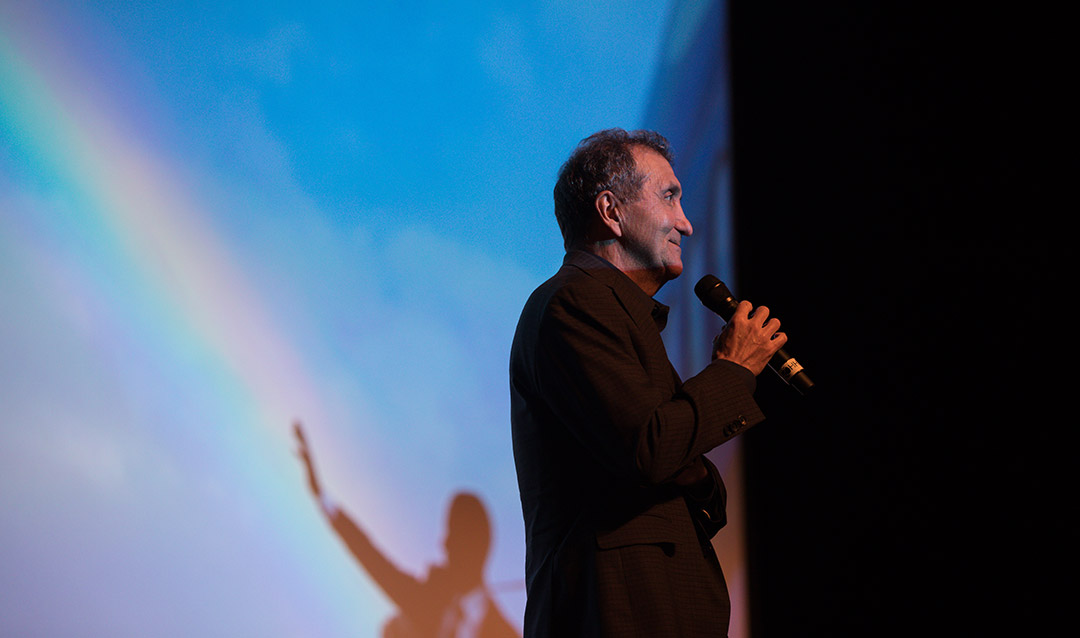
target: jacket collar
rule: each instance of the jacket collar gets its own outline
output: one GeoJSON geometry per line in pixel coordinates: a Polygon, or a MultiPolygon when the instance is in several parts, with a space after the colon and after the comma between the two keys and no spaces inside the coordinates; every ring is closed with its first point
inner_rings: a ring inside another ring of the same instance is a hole
{"type": "Polygon", "coordinates": [[[624,273],[604,258],[581,250],[571,250],[564,256],[563,265],[576,267],[612,289],[633,319],[638,323],[647,318],[655,322],[657,329],[661,332],[666,325],[670,308],[649,296],[632,280],[624,273]]]}

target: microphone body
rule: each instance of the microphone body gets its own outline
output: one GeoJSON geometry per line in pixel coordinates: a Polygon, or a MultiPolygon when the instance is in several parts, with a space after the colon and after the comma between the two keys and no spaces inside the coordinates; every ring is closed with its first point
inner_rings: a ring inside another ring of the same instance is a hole
{"type": "MultiPolygon", "coordinates": [[[[724,283],[713,275],[706,275],[699,280],[694,289],[696,294],[704,305],[726,321],[730,320],[739,303],[724,283]]],[[[781,379],[803,394],[810,390],[814,385],[803,367],[789,354],[782,348],[773,355],[767,366],[774,371],[781,379]]]]}

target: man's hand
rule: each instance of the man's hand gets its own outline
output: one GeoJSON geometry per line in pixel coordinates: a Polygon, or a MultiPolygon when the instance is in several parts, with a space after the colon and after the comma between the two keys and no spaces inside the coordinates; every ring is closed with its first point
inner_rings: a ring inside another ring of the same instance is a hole
{"type": "Polygon", "coordinates": [[[714,343],[713,359],[724,359],[741,365],[757,375],[763,370],[770,359],[787,341],[787,335],[778,331],[780,324],[778,319],[769,317],[769,309],[765,306],[753,307],[747,300],[742,300],[714,343]]]}
{"type": "Polygon", "coordinates": [[[673,478],[672,483],[679,486],[684,487],[692,486],[708,478],[708,471],[701,457],[695,458],[692,464],[682,470],[673,478]]]}

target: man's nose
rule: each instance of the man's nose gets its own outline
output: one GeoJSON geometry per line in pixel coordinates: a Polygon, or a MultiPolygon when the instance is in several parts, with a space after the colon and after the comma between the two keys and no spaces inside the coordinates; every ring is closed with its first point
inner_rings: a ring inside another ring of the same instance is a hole
{"type": "Polygon", "coordinates": [[[677,219],[675,227],[682,235],[689,236],[693,234],[693,228],[688,218],[684,215],[680,209],[679,219],[677,219]]]}

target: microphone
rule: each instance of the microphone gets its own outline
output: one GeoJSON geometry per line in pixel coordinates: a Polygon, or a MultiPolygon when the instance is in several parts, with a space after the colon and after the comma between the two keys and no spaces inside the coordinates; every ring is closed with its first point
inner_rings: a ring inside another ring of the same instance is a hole
{"type": "MultiPolygon", "coordinates": [[[[712,274],[703,276],[694,287],[696,294],[705,306],[717,314],[727,322],[731,319],[738,303],[724,283],[712,274]]],[[[768,367],[778,374],[780,378],[803,394],[810,390],[814,385],[801,365],[789,354],[783,349],[779,349],[768,362],[768,367]]]]}

